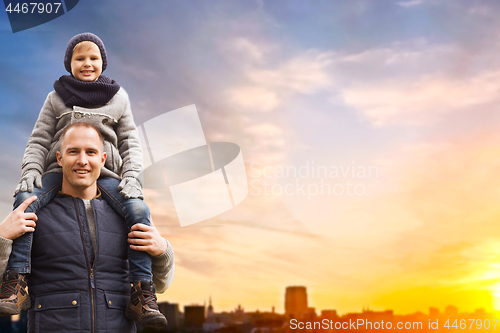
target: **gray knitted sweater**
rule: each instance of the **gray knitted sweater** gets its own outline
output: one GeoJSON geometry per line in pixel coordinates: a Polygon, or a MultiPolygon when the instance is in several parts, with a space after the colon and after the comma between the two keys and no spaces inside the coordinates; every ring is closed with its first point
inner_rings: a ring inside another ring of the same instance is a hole
{"type": "Polygon", "coordinates": [[[85,108],[77,106],[67,107],[59,95],[54,91],[50,92],[41,110],[37,121],[28,142],[25,152],[22,165],[23,174],[30,169],[37,169],[40,173],[61,172],[61,167],[57,164],[56,153],[59,149],[59,139],[65,127],[72,123],[84,121],[92,124],[98,128],[105,138],[104,151],[108,155],[105,164],[101,171],[102,176],[120,179],[124,177],[133,177],[139,180],[139,175],[143,171],[142,152],[137,128],[134,121],[128,96],[124,89],[120,88],[114,97],[105,105],[93,108],[85,108]]]}

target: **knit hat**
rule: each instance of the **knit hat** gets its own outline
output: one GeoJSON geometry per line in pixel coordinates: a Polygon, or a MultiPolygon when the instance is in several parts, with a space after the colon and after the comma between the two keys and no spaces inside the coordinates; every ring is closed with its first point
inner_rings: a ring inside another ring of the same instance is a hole
{"type": "Polygon", "coordinates": [[[102,41],[99,37],[92,33],[82,33],[75,36],[69,41],[66,51],[64,61],[65,69],[70,73],[72,73],[71,68],[71,61],[74,47],[79,43],[83,41],[89,41],[95,43],[98,47],[100,51],[103,64],[102,65],[102,73],[106,69],[107,65],[107,60],[106,51],[104,45],[102,41]]]}

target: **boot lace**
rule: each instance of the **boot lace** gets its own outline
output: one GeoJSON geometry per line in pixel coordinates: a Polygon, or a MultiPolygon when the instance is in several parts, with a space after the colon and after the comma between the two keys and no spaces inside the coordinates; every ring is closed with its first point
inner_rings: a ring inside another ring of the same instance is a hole
{"type": "Polygon", "coordinates": [[[0,294],[0,299],[2,299],[9,298],[12,294],[16,293],[16,287],[18,283],[19,279],[12,279],[5,281],[2,285],[2,286],[0,294]]]}
{"type": "Polygon", "coordinates": [[[142,290],[145,302],[145,305],[147,305],[152,309],[159,310],[157,303],[157,299],[155,293],[151,291],[147,290],[142,290]]]}

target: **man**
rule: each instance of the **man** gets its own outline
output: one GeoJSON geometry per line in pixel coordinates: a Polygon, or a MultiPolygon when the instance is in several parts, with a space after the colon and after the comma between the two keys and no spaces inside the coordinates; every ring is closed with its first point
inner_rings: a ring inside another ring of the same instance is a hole
{"type": "MultiPolygon", "coordinates": [[[[153,256],[153,278],[159,292],[163,292],[170,284],[174,273],[173,252],[167,241],[162,238],[154,227],[138,224],[128,232],[125,222],[100,196],[97,180],[106,158],[102,145],[102,135],[89,123],[80,122],[70,125],[62,135],[61,150],[58,154],[58,163],[62,167],[63,179],[60,194],[36,214],[23,212],[37,197],[31,197],[10,214],[0,225],[0,272],[4,271],[10,251],[11,240],[33,230],[38,225],[32,244],[32,270],[29,280],[30,297],[33,303],[28,313],[28,332],[69,332],[78,327],[83,332],[135,332],[135,325],[124,317],[125,308],[136,315],[160,318],[153,286],[135,286],[132,295],[135,301],[133,308],[127,307],[130,289],[128,278],[127,241],[132,249],[146,252],[153,256]]],[[[22,279],[17,279],[16,283],[8,287],[16,289],[14,304],[19,307],[26,299],[26,282],[22,279]]]]}

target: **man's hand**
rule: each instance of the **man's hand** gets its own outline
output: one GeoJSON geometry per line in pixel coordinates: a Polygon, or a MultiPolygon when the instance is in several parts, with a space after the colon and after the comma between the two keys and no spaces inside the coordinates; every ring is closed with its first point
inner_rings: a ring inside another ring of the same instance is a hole
{"type": "Polygon", "coordinates": [[[27,171],[26,172],[21,179],[15,190],[14,196],[15,196],[20,192],[27,192],[25,191],[32,192],[33,190],[33,185],[34,185],[39,188],[43,187],[42,186],[42,176],[40,172],[35,169],[31,169],[27,171]]]}
{"type": "Polygon", "coordinates": [[[25,209],[34,201],[38,198],[35,195],[25,200],[23,203],[22,203],[5,218],[0,225],[0,236],[7,239],[13,240],[23,235],[27,232],[33,232],[35,229],[37,218],[36,213],[24,213],[25,209]]]}
{"type": "Polygon", "coordinates": [[[157,256],[163,254],[167,250],[168,246],[166,240],[162,237],[154,226],[148,226],[144,224],[138,223],[132,226],[131,231],[128,235],[128,241],[131,245],[130,246],[131,249],[140,251],[144,251],[153,256],[157,256]]]}
{"type": "Polygon", "coordinates": [[[144,199],[144,196],[140,182],[135,178],[131,177],[125,177],[120,183],[118,187],[118,189],[122,195],[125,199],[135,198],[144,199]]]}

